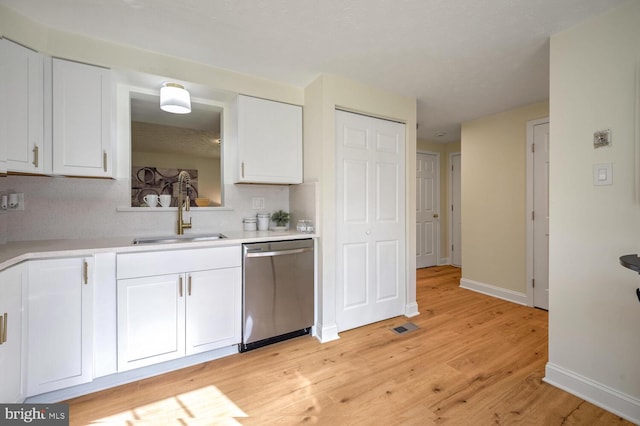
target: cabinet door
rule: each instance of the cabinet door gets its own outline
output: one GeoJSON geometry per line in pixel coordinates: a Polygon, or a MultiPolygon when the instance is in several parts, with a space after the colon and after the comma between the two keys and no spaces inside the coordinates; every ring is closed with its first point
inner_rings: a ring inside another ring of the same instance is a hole
{"type": "Polygon", "coordinates": [[[187,273],[186,323],[186,354],[189,355],[240,343],[241,333],[241,268],[231,268],[187,273]]]}
{"type": "Polygon", "coordinates": [[[24,399],[24,391],[22,361],[22,281],[23,277],[22,266],[18,265],[0,273],[0,329],[0,384],[0,403],[21,403],[24,399]]]}
{"type": "Polygon", "coordinates": [[[302,183],[302,108],[299,106],[239,95],[237,108],[238,156],[239,177],[237,182],[258,183],[289,184],[302,183]]]}
{"type": "Polygon", "coordinates": [[[110,70],[98,67],[54,58],[52,68],[53,76],[53,170],[55,174],[82,176],[108,177],[112,175],[111,165],[110,120],[110,70]]]}
{"type": "Polygon", "coordinates": [[[92,280],[93,258],[71,258],[29,262],[28,270],[27,317],[28,340],[27,345],[27,396],[34,395],[88,382],[92,380],[93,316],[92,308],[93,300],[93,284],[92,280]]]}
{"type": "Polygon", "coordinates": [[[8,171],[32,173],[49,173],[51,168],[46,166],[44,140],[44,59],[43,55],[7,40],[0,40],[0,101],[0,133],[0,145],[4,146],[0,150],[4,151],[5,165],[8,171]]]}
{"type": "Polygon", "coordinates": [[[184,274],[170,274],[158,276],[118,280],[117,286],[118,354],[118,371],[123,371],[177,358],[183,356],[185,351],[184,328],[184,304],[185,290],[184,274]]]}

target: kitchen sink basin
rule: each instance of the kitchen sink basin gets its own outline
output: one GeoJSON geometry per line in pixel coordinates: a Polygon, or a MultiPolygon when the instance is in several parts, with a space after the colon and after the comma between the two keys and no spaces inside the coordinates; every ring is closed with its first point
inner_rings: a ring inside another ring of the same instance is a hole
{"type": "Polygon", "coordinates": [[[131,243],[135,245],[144,244],[160,244],[177,243],[190,242],[211,241],[226,238],[225,234],[215,233],[213,234],[182,235],[160,236],[136,238],[131,243]]]}

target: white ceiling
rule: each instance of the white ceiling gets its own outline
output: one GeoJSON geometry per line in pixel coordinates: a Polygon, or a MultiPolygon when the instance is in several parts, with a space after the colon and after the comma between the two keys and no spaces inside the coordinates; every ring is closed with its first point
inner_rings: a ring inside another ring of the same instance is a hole
{"type": "Polygon", "coordinates": [[[0,0],[1,4],[47,26],[189,59],[219,67],[303,87],[323,72],[341,75],[383,89],[418,99],[418,139],[445,142],[459,140],[461,122],[548,98],[549,36],[627,1],[625,0],[247,0],[0,0]]]}

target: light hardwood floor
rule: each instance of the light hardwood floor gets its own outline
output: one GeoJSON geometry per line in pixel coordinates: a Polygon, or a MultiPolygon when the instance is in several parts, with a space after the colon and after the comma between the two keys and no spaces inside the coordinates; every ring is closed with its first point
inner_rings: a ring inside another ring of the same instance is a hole
{"type": "Polygon", "coordinates": [[[164,424],[249,425],[281,424],[380,425],[425,425],[438,424],[461,425],[632,425],[618,417],[541,381],[547,357],[547,312],[514,304],[461,289],[459,269],[445,266],[418,270],[417,290],[420,315],[409,320],[400,317],[342,333],[339,340],[322,344],[310,337],[303,337],[67,401],[73,426],[95,422],[160,425],[164,424]],[[399,336],[390,329],[412,321],[419,329],[399,336]]]}

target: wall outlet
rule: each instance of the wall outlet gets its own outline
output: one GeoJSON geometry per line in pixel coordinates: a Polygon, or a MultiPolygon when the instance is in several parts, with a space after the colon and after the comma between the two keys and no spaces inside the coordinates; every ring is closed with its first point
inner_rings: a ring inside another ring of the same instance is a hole
{"type": "Polygon", "coordinates": [[[6,207],[3,203],[2,207],[2,211],[8,211],[6,212],[17,211],[25,211],[24,204],[24,193],[11,193],[3,195],[7,200],[6,207]],[[12,207],[12,196],[17,196],[16,205],[12,207]]]}
{"type": "Polygon", "coordinates": [[[257,210],[261,210],[265,208],[265,201],[263,197],[253,197],[252,200],[252,209],[257,210]]]}

